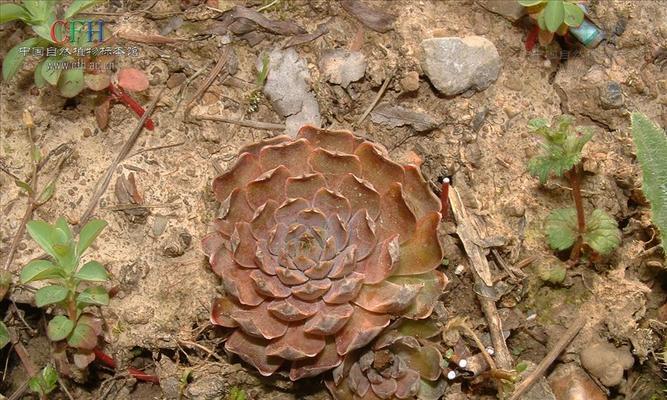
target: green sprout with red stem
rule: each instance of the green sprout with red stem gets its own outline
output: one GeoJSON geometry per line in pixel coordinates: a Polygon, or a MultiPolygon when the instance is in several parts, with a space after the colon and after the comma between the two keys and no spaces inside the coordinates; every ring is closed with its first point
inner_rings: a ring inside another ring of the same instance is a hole
{"type": "Polygon", "coordinates": [[[582,156],[583,147],[594,136],[588,129],[573,126],[573,118],[563,114],[551,126],[545,119],[535,119],[528,122],[529,129],[543,138],[542,147],[542,154],[530,160],[528,167],[530,173],[538,178],[543,185],[551,175],[564,177],[570,182],[572,196],[575,207],[558,209],[551,212],[546,221],[546,232],[548,244],[557,251],[571,250],[569,259],[573,262],[577,262],[585,251],[595,255],[607,255],[620,245],[621,236],[615,220],[601,209],[595,209],[586,216],[582,197],[581,186],[583,177],[582,156]]]}

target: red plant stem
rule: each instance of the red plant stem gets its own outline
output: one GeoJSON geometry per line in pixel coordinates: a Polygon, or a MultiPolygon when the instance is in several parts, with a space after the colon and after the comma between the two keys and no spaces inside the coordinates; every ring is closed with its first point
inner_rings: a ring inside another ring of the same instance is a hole
{"type": "Polygon", "coordinates": [[[572,197],[574,201],[577,214],[577,221],[578,237],[570,255],[570,259],[575,261],[579,258],[581,247],[583,243],[583,234],[585,233],[586,229],[585,217],[583,203],[581,193],[581,167],[578,163],[568,173],[572,188],[572,197]]]}
{"type": "Polygon", "coordinates": [[[528,34],[527,39],[526,37],[525,47],[526,51],[531,51],[534,47],[537,41],[540,28],[538,27],[540,26],[535,26],[528,34]]]}
{"type": "Polygon", "coordinates": [[[444,178],[442,183],[440,196],[442,220],[448,219],[449,209],[449,203],[448,196],[450,184],[450,178],[444,178]]]}
{"type": "MultiPolygon", "coordinates": [[[[120,102],[125,105],[131,110],[139,117],[143,116],[145,112],[144,108],[139,103],[120,87],[112,83],[109,87],[110,92],[113,99],[120,102]]],[[[152,120],[148,117],[144,125],[148,130],[154,130],[154,124],[152,120]]]]}
{"type": "MultiPolygon", "coordinates": [[[[127,370],[130,376],[140,381],[148,382],[158,384],[159,382],[159,377],[155,375],[148,374],[142,371],[132,367],[128,367],[127,370]]],[[[112,357],[108,355],[98,348],[93,349],[96,358],[101,362],[107,366],[111,368],[116,369],[117,363],[112,357]]]]}

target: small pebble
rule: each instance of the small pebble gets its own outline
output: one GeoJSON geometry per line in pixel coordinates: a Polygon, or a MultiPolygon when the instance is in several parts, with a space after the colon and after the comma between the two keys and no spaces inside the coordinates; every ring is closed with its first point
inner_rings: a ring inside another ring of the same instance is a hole
{"type": "Polygon", "coordinates": [[[407,92],[411,92],[415,91],[419,89],[419,74],[415,71],[410,71],[400,80],[400,84],[402,89],[407,92]]]}

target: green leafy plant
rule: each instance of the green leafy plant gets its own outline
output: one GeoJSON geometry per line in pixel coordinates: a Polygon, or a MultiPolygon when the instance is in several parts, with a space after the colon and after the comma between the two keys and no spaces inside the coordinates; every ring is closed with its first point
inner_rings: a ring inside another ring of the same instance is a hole
{"type": "Polygon", "coordinates": [[[46,365],[40,372],[40,373],[33,377],[28,381],[28,388],[34,393],[40,396],[40,398],[44,399],[49,398],[46,396],[56,389],[58,381],[58,375],[56,369],[50,364],[46,365]]]}
{"type": "MultiPolygon", "coordinates": [[[[0,23],[19,20],[29,25],[37,36],[29,38],[10,49],[3,62],[2,69],[2,76],[5,81],[12,79],[20,69],[28,55],[24,49],[29,49],[49,47],[57,49],[56,54],[49,54],[36,65],[34,75],[35,86],[42,87],[48,84],[56,87],[63,97],[73,97],[80,93],[87,85],[85,71],[95,76],[95,71],[87,70],[81,67],[67,68],[61,67],[67,64],[73,66],[89,57],[77,56],[73,48],[89,48],[95,44],[89,41],[88,32],[83,29],[78,29],[72,41],[68,40],[58,43],[51,37],[52,29],[61,37],[66,34],[65,29],[62,24],[53,25],[57,20],[55,11],[56,1],[23,0],[22,5],[11,3],[0,4],[0,23]]],[[[62,20],[69,20],[78,13],[102,1],[100,0],[74,0],[65,11],[62,20]]]]}
{"type": "Polygon", "coordinates": [[[102,324],[100,319],[87,309],[91,306],[103,306],[109,303],[108,291],[97,283],[108,281],[109,276],[105,268],[98,261],[89,261],[80,266],[81,257],[101,232],[107,224],[101,220],[91,220],[81,229],[78,241],[74,240],[73,233],[64,218],[60,217],[53,226],[43,221],[31,221],[27,223],[28,233],[51,258],[51,260],[38,259],[30,261],[20,272],[20,283],[25,284],[38,281],[48,281],[47,285],[40,288],[35,292],[35,302],[38,307],[53,306],[55,315],[49,322],[47,328],[47,337],[56,344],[56,353],[53,357],[62,362],[57,364],[61,372],[66,371],[70,364],[65,351],[68,347],[73,350],[73,360],[76,367],[82,370],[95,359],[94,349],[102,332],[102,324]]]}
{"type": "Polygon", "coordinates": [[[660,128],[641,113],[633,113],[631,118],[632,124],[632,135],[637,151],[637,157],[641,167],[643,175],[642,189],[651,206],[651,217],[653,222],[659,230],[663,249],[667,249],[667,137],[664,130],[660,128]]]}
{"type": "Polygon", "coordinates": [[[268,54],[264,54],[262,58],[262,69],[258,71],[255,84],[255,88],[249,96],[249,103],[248,112],[253,113],[257,111],[262,97],[262,89],[263,87],[269,72],[269,65],[270,59],[268,54]]]}
{"type": "Polygon", "coordinates": [[[620,243],[621,237],[616,221],[602,210],[596,209],[586,217],[581,194],[582,166],[582,150],[593,134],[586,129],[573,126],[573,118],[563,114],[551,126],[545,119],[535,119],[528,122],[529,129],[542,137],[542,154],[529,161],[528,168],[530,173],[538,178],[544,184],[551,175],[564,176],[570,181],[575,208],[558,209],[551,212],[546,221],[546,234],[549,245],[554,249],[560,251],[572,248],[570,259],[577,261],[583,249],[589,249],[598,254],[605,255],[611,253],[620,243]]]}
{"type": "Polygon", "coordinates": [[[546,45],[552,41],[554,34],[564,36],[571,27],[577,27],[583,23],[585,15],[584,12],[577,4],[578,0],[518,0],[518,3],[527,8],[528,14],[536,21],[540,31],[539,37],[541,45],[546,45]]]}
{"type": "Polygon", "coordinates": [[[246,394],[244,390],[237,387],[233,387],[230,392],[228,398],[228,400],[246,400],[247,398],[246,394]]]}
{"type": "Polygon", "coordinates": [[[10,337],[9,332],[4,322],[0,321],[0,349],[4,348],[10,341],[10,337]]]}

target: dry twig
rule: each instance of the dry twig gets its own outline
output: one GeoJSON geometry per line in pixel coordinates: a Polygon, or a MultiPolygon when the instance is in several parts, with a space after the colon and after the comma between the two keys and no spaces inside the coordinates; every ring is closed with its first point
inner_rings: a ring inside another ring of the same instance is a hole
{"type": "Polygon", "coordinates": [[[516,386],[515,390],[509,400],[519,400],[533,385],[538,380],[543,376],[546,371],[556,359],[564,350],[583,327],[586,322],[586,318],[584,315],[580,315],[550,351],[531,373],[529,376],[516,386]]]}
{"type": "Polygon", "coordinates": [[[279,130],[281,131],[286,129],[286,126],[282,124],[277,124],[258,121],[248,120],[235,120],[229,119],[222,117],[211,116],[205,115],[193,115],[192,117],[197,120],[206,120],[226,123],[238,125],[257,129],[272,130],[279,130]]]}
{"type": "Polygon", "coordinates": [[[190,110],[194,105],[195,102],[202,96],[215,80],[218,75],[222,71],[228,60],[229,48],[225,47],[222,52],[218,61],[205,81],[197,90],[188,102],[185,108],[185,120],[188,120],[190,110]]]}
{"type": "Polygon", "coordinates": [[[378,92],[372,103],[364,113],[354,125],[356,127],[358,127],[372,111],[376,106],[380,100],[387,88],[389,84],[393,78],[394,72],[392,71],[391,75],[385,79],[385,81],[378,92]]]}

